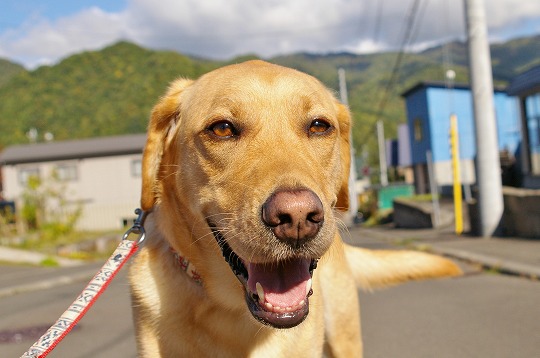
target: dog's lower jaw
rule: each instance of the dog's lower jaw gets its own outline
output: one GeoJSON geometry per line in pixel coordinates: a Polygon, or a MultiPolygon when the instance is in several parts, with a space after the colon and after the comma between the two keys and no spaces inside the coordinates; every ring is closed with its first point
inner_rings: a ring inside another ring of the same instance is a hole
{"type": "Polygon", "coordinates": [[[313,292],[311,286],[313,272],[317,265],[317,259],[300,259],[285,263],[275,263],[266,265],[246,263],[232,250],[219,230],[209,223],[209,225],[226,261],[243,287],[247,306],[252,315],[257,321],[275,328],[282,329],[295,327],[305,320],[309,312],[309,298],[313,292]],[[296,290],[294,296],[296,300],[284,307],[278,307],[265,300],[265,291],[260,281],[254,282],[255,277],[249,282],[249,271],[253,276],[259,276],[264,285],[269,271],[275,271],[275,276],[284,276],[291,275],[293,278],[281,279],[277,287],[271,287],[269,294],[276,296],[275,290],[280,291],[284,285],[286,290],[296,290]]]}
{"type": "Polygon", "coordinates": [[[295,327],[301,323],[307,318],[309,311],[309,300],[307,296],[300,307],[293,311],[279,312],[274,312],[264,309],[258,300],[254,298],[246,289],[246,302],[253,317],[263,324],[268,325],[274,328],[283,329],[295,327]]]}

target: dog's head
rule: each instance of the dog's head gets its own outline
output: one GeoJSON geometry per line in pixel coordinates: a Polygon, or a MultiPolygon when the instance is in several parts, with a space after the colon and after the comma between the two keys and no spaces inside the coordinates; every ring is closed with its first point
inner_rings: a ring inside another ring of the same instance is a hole
{"type": "Polygon", "coordinates": [[[291,327],[300,323],[308,313],[308,298],[311,293],[311,278],[318,259],[328,250],[336,233],[335,209],[345,209],[348,203],[349,139],[350,116],[347,109],[315,78],[297,71],[259,61],[250,61],[243,64],[228,66],[206,74],[196,81],[180,80],[174,82],[152,112],[147,143],[144,151],[142,201],[143,208],[156,207],[160,213],[158,225],[171,246],[189,256],[200,272],[207,291],[219,285],[221,292],[208,293],[225,301],[238,296],[240,284],[229,281],[235,276],[222,271],[226,260],[235,275],[242,284],[247,306],[255,318],[274,327],[291,327]]]}

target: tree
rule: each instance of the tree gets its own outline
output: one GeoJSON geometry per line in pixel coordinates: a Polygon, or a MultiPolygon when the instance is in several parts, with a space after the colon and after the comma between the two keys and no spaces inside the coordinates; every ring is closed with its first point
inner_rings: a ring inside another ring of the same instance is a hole
{"type": "Polygon", "coordinates": [[[76,224],[82,213],[82,203],[79,202],[73,203],[68,200],[69,193],[67,189],[67,183],[60,178],[57,172],[54,169],[49,176],[44,179],[34,176],[29,177],[22,195],[22,208],[21,215],[27,229],[39,233],[40,239],[50,241],[56,241],[61,237],[71,233],[74,229],[76,224]]]}

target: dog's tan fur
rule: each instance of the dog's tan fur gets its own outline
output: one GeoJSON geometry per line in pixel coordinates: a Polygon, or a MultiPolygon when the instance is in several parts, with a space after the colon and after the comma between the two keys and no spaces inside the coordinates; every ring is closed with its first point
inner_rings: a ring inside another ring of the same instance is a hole
{"type": "Polygon", "coordinates": [[[353,248],[343,244],[338,233],[338,221],[335,210],[346,208],[349,164],[349,112],[317,79],[297,71],[259,61],[252,61],[215,70],[194,81],[181,79],[174,82],[152,112],[143,161],[142,208],[153,209],[146,222],[147,242],[132,264],[130,274],[139,357],[321,357],[324,349],[330,357],[360,357],[362,352],[357,286],[374,287],[419,278],[458,275],[459,268],[446,259],[415,252],[379,252],[353,248]],[[243,288],[224,259],[208,224],[211,220],[216,224],[233,250],[243,259],[258,263],[270,263],[289,259],[297,255],[321,257],[313,276],[313,294],[309,299],[309,313],[304,322],[292,328],[278,329],[261,324],[253,318],[247,307],[243,288]],[[298,253],[279,244],[261,222],[261,206],[271,194],[283,188],[308,188],[319,197],[324,209],[324,223],[317,236],[306,245],[309,252],[298,253]],[[203,281],[199,286],[176,265],[170,248],[183,254],[195,266],[203,281]],[[234,138],[221,138],[210,131],[212,124],[224,120],[231,121],[242,131],[234,138]],[[323,118],[331,128],[321,135],[309,135],[310,122],[323,118]]]}

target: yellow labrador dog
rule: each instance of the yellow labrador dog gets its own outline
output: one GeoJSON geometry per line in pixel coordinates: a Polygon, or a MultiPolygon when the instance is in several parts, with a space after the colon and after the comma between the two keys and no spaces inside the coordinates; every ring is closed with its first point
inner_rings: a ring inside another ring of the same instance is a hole
{"type": "Polygon", "coordinates": [[[418,278],[458,275],[460,269],[447,259],[416,252],[379,252],[350,247],[341,243],[337,210],[347,208],[347,181],[349,169],[349,112],[318,80],[301,72],[260,61],[252,61],[215,70],[194,81],[183,79],[175,81],[153,110],[143,160],[142,208],[152,211],[146,220],[147,242],[132,264],[130,274],[139,357],[320,357],[324,354],[339,357],[361,357],[362,351],[357,286],[372,287],[418,278]]]}

